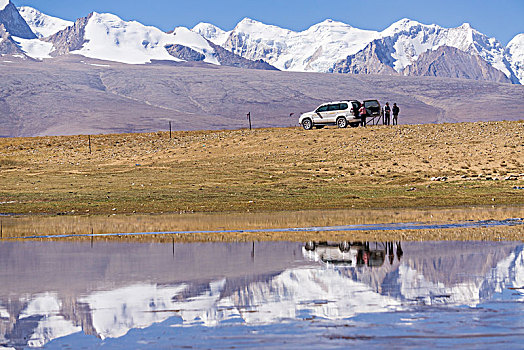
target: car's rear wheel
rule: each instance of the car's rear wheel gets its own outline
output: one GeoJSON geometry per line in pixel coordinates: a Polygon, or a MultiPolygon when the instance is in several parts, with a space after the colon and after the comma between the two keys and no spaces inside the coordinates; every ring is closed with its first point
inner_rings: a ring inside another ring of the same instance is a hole
{"type": "Polygon", "coordinates": [[[348,124],[347,120],[345,119],[347,118],[341,117],[336,120],[336,122],[338,127],[341,128],[346,128],[348,124]]]}
{"type": "Polygon", "coordinates": [[[305,249],[308,251],[312,251],[315,250],[316,244],[312,241],[308,241],[305,245],[305,249]]]}
{"type": "Polygon", "coordinates": [[[305,130],[311,130],[313,126],[313,124],[311,120],[312,119],[305,119],[302,121],[302,125],[305,130]]]}

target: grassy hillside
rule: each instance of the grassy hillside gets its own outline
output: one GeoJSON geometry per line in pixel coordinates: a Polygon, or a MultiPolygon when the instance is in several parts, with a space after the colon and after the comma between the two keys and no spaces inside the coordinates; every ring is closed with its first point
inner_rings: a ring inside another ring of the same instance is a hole
{"type": "Polygon", "coordinates": [[[380,126],[354,129],[329,128],[307,132],[298,128],[262,129],[254,130],[175,132],[171,140],[168,133],[103,135],[91,137],[91,154],[88,149],[88,136],[77,136],[0,139],[0,213],[88,213],[93,214],[183,212],[233,212],[336,208],[394,208],[439,207],[473,205],[524,205],[524,191],[513,188],[524,184],[524,121],[504,122],[412,125],[393,127],[380,126]],[[447,177],[447,181],[432,181],[431,177],[447,177]]]}

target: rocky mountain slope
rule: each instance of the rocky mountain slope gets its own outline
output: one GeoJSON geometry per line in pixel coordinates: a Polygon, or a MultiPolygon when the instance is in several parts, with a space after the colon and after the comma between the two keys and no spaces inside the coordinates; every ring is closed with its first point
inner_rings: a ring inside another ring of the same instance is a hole
{"type": "Polygon", "coordinates": [[[0,0],[0,24],[4,25],[6,31],[10,33],[13,36],[19,37],[25,39],[35,39],[36,35],[32,31],[25,21],[20,15],[17,9],[13,3],[9,0],[0,0]]]}
{"type": "Polygon", "coordinates": [[[13,55],[22,56],[26,56],[22,50],[12,38],[10,34],[6,30],[4,24],[0,24],[0,55],[8,55],[15,56],[13,55]]]}
{"type": "Polygon", "coordinates": [[[414,63],[406,67],[403,71],[403,75],[422,76],[435,76],[494,81],[504,83],[511,83],[511,80],[499,70],[495,69],[485,61],[479,55],[470,55],[454,47],[442,46],[435,50],[422,53],[414,63]]]}

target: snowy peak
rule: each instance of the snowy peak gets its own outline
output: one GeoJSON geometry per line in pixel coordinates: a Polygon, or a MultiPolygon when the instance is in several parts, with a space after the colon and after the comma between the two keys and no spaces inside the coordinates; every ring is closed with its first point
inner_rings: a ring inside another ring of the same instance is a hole
{"type": "Polygon", "coordinates": [[[517,35],[507,44],[508,49],[519,47],[521,51],[524,51],[524,46],[523,48],[524,42],[524,33],[522,33],[517,35]]]}
{"type": "Polygon", "coordinates": [[[508,43],[507,47],[507,51],[508,61],[510,62],[511,68],[515,74],[516,78],[520,80],[521,83],[524,83],[524,34],[522,33],[516,36],[508,43]]]}
{"type": "Polygon", "coordinates": [[[0,24],[3,24],[6,30],[13,36],[14,36],[26,39],[35,39],[36,35],[32,31],[31,29],[19,13],[17,9],[14,5],[10,0],[0,0],[0,24]]]}
{"type": "Polygon", "coordinates": [[[94,12],[87,17],[77,20],[74,25],[63,30],[46,39],[54,44],[55,48],[54,54],[58,55],[70,53],[77,54],[87,57],[130,64],[140,64],[149,63],[154,60],[177,61],[195,60],[215,64],[219,64],[215,57],[213,48],[199,35],[185,28],[178,28],[171,34],[166,33],[155,27],[147,26],[135,21],[125,21],[113,14],[101,13],[94,12]]]}
{"type": "Polygon", "coordinates": [[[194,32],[200,35],[206,39],[218,45],[223,45],[227,39],[230,32],[227,32],[209,23],[203,23],[203,22],[196,25],[192,30],[194,32]]]}
{"type": "MultiPolygon", "coordinates": [[[[381,33],[383,37],[384,36],[393,35],[397,33],[405,32],[409,32],[413,30],[413,28],[419,28],[423,26],[425,27],[429,27],[431,26],[424,25],[416,21],[406,18],[404,18],[392,24],[381,33]]],[[[439,27],[437,26],[432,26],[435,27],[439,27]]]]}
{"type": "Polygon", "coordinates": [[[268,25],[245,17],[229,35],[223,46],[228,50],[251,60],[263,60],[282,70],[328,72],[334,63],[341,57],[353,54],[361,50],[372,40],[378,36],[378,32],[357,29],[343,23],[331,20],[327,20],[315,25],[301,32],[295,32],[272,25],[268,25]]]}
{"type": "Polygon", "coordinates": [[[292,31],[278,27],[279,26],[265,24],[261,22],[249,18],[245,18],[240,21],[232,31],[234,33],[241,33],[248,36],[253,37],[260,37],[265,39],[274,38],[277,40],[282,37],[293,33],[292,31]]]}
{"type": "Polygon", "coordinates": [[[38,38],[42,38],[50,36],[74,24],[74,22],[64,20],[44,14],[36,9],[29,7],[19,7],[19,12],[31,29],[36,35],[38,38]]]}

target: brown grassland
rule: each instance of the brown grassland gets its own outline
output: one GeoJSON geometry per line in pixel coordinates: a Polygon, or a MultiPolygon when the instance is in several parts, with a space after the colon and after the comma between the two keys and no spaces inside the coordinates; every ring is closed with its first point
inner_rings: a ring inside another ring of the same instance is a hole
{"type": "Polygon", "coordinates": [[[231,212],[350,208],[397,208],[446,207],[472,205],[524,205],[524,192],[513,188],[524,184],[524,121],[507,122],[412,125],[393,127],[378,126],[365,128],[345,129],[329,128],[307,132],[297,128],[220,131],[176,132],[171,140],[168,133],[103,135],[91,137],[92,153],[89,153],[88,136],[21,138],[0,138],[0,212],[23,214],[89,213],[94,214],[123,213],[197,212],[231,212]],[[431,181],[431,177],[447,177],[447,181],[431,181]]]}
{"type": "Polygon", "coordinates": [[[87,136],[74,136],[0,139],[0,213],[19,214],[81,214],[182,213],[205,212],[214,213],[267,212],[322,209],[434,208],[476,206],[505,206],[519,209],[524,207],[524,167],[524,121],[386,126],[340,129],[334,127],[309,131],[293,128],[218,131],[174,132],[171,140],[168,133],[101,135],[91,136],[91,154],[87,136]]]}

